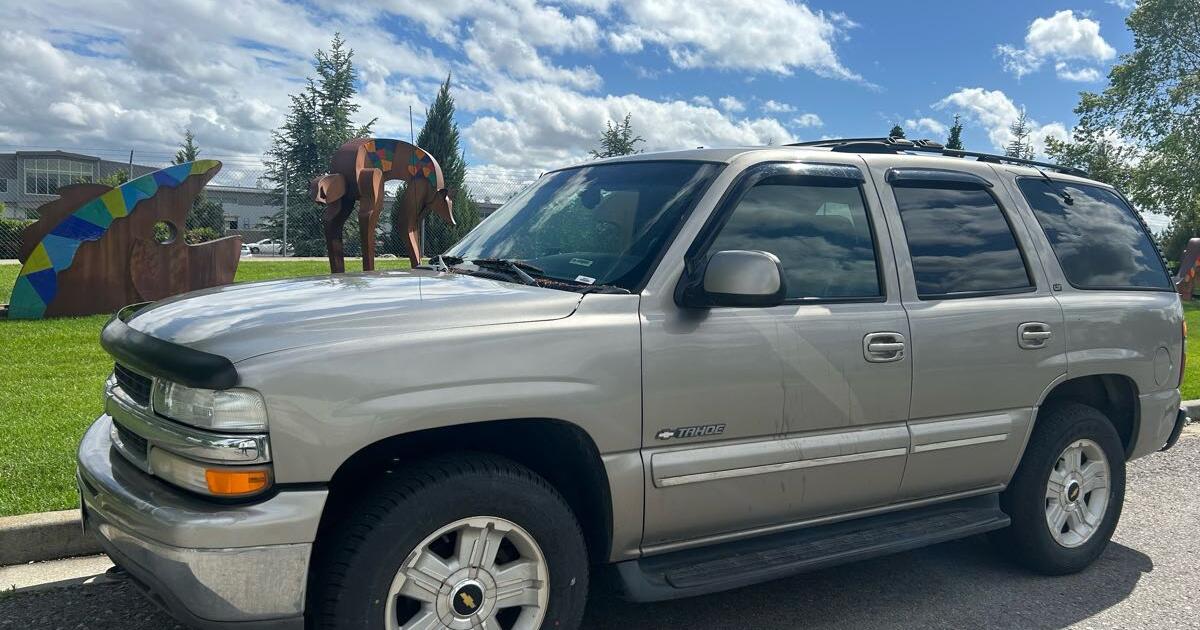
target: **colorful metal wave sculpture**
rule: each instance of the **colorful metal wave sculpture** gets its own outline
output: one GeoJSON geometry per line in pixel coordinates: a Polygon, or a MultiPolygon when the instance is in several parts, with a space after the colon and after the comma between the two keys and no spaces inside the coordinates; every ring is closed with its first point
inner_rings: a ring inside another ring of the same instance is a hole
{"type": "Polygon", "coordinates": [[[26,319],[111,312],[129,303],[159,299],[178,293],[231,282],[240,256],[241,236],[229,237],[194,246],[185,244],[182,233],[188,211],[205,184],[218,172],[222,164],[214,160],[199,160],[162,169],[131,180],[115,188],[87,182],[59,188],[59,198],[39,208],[39,220],[25,230],[20,255],[23,264],[14,287],[8,310],[9,319],[26,319]],[[171,236],[164,242],[155,241],[155,224],[165,223],[171,236]]]}
{"type": "Polygon", "coordinates": [[[354,139],[338,149],[331,161],[331,173],[314,178],[310,184],[310,197],[316,202],[324,205],[323,222],[331,273],[344,273],[343,227],[357,201],[364,270],[374,270],[375,234],[384,199],[384,182],[392,180],[406,181],[399,208],[392,218],[407,238],[410,262],[416,267],[420,259],[418,236],[421,220],[431,211],[436,211],[444,220],[453,225],[452,200],[453,192],[446,189],[442,171],[436,160],[421,148],[399,140],[381,138],[354,139]]]}

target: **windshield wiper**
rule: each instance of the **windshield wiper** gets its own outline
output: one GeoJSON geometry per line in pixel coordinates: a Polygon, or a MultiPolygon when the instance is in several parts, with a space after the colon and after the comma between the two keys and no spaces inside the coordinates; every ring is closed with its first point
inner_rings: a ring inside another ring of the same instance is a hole
{"type": "Polygon", "coordinates": [[[426,265],[419,265],[418,268],[422,268],[431,269],[448,273],[452,271],[452,267],[464,262],[463,258],[449,255],[439,254],[430,260],[430,264],[426,265]]]}
{"type": "Polygon", "coordinates": [[[507,271],[518,278],[523,284],[530,285],[537,285],[535,278],[529,274],[526,270],[530,271],[536,274],[544,276],[544,272],[538,267],[518,260],[510,259],[494,259],[485,258],[481,259],[471,259],[469,262],[477,267],[488,269],[499,269],[507,271]]]}

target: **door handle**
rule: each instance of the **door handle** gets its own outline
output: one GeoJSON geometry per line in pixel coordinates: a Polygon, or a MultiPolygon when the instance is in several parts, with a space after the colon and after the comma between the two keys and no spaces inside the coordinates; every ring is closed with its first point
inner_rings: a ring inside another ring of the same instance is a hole
{"type": "Polygon", "coordinates": [[[1045,347],[1052,337],[1052,332],[1048,324],[1040,322],[1027,322],[1022,324],[1018,328],[1018,343],[1020,348],[1027,349],[1037,349],[1045,347]]]}
{"type": "Polygon", "coordinates": [[[869,362],[883,363],[901,360],[904,356],[905,340],[902,334],[894,332],[877,332],[868,334],[863,339],[863,346],[864,358],[869,362]]]}

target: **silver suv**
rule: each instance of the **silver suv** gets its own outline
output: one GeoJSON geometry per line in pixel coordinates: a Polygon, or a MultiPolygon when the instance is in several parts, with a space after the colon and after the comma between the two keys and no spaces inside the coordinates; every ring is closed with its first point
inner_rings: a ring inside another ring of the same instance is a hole
{"type": "Polygon", "coordinates": [[[120,312],[103,331],[102,344],[116,359],[103,414],[81,441],[78,479],[86,525],[137,583],[181,620],[200,627],[359,628],[575,628],[581,621],[590,577],[604,569],[632,600],[652,601],[707,593],[989,531],[1008,556],[1043,574],[1079,572],[1102,553],[1121,515],[1126,461],[1173,445],[1186,418],[1179,409],[1185,333],[1180,301],[1145,227],[1120,192],[1065,168],[902,141],[843,139],[793,147],[694,150],[602,160],[548,173],[430,264],[414,270],[340,275],[220,287],[120,312]]]}

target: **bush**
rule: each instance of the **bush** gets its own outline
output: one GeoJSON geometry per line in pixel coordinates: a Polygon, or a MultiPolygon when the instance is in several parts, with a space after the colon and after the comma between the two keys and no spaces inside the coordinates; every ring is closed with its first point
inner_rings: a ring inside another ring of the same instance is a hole
{"type": "Polygon", "coordinates": [[[21,241],[21,236],[24,229],[34,222],[31,220],[24,220],[0,218],[0,259],[14,259],[18,257],[21,241]]]}
{"type": "Polygon", "coordinates": [[[198,244],[218,239],[220,235],[214,228],[208,227],[200,227],[187,230],[185,238],[187,244],[198,244]]]}

